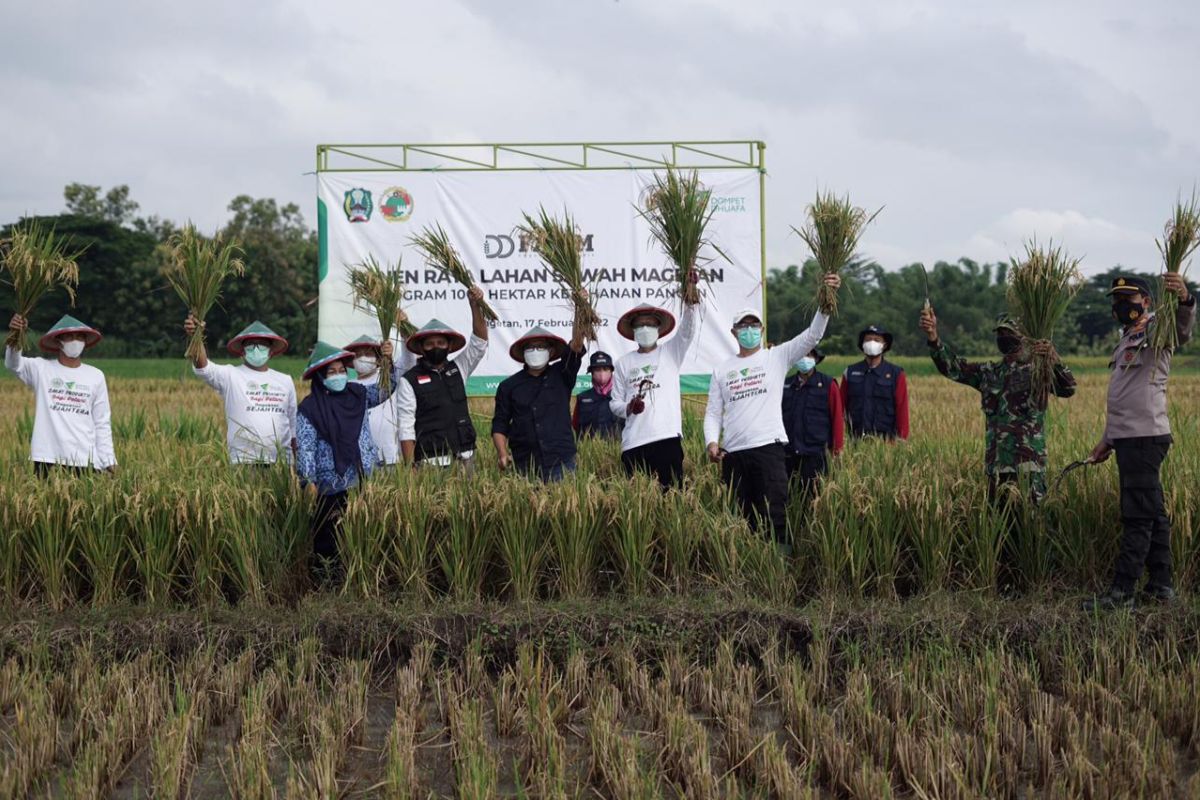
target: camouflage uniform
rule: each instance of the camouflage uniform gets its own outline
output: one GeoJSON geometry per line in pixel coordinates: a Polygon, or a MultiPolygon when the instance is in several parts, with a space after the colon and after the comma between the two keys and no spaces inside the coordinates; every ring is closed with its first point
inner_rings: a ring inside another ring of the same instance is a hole
{"type": "MultiPolygon", "coordinates": [[[[985,443],[985,466],[989,484],[989,495],[994,497],[1001,483],[1028,480],[1032,499],[1038,503],[1046,493],[1046,447],[1044,427],[1045,412],[1031,398],[1031,366],[1012,357],[990,362],[970,362],[957,355],[940,339],[936,346],[931,345],[931,358],[941,374],[955,381],[979,390],[986,424],[985,443]]],[[[1076,392],[1076,381],[1069,369],[1059,361],[1054,370],[1053,395],[1068,398],[1076,392]]]]}

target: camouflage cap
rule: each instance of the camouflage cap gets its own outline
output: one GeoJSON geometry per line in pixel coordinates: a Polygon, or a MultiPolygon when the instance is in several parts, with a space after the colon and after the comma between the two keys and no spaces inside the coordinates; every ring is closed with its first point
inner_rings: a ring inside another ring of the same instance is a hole
{"type": "Polygon", "coordinates": [[[1020,323],[1018,318],[1008,313],[1003,313],[997,316],[994,328],[994,331],[1007,330],[1011,331],[1015,333],[1020,333],[1020,323]]]}

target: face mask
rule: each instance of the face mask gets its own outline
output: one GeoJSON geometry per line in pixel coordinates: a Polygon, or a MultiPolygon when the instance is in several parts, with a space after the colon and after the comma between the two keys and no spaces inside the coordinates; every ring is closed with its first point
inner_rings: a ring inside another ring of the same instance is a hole
{"type": "Polygon", "coordinates": [[[245,348],[244,357],[246,363],[253,367],[262,367],[267,363],[270,357],[270,349],[262,345],[250,345],[245,348]]]}
{"type": "Polygon", "coordinates": [[[373,356],[362,356],[354,359],[353,366],[357,373],[362,376],[370,375],[376,370],[377,364],[377,359],[373,356]]]}
{"type": "Polygon", "coordinates": [[[863,344],[862,349],[865,354],[871,357],[880,356],[884,351],[884,343],[876,341],[868,341],[863,344]]]}
{"type": "Polygon", "coordinates": [[[816,363],[815,358],[809,357],[803,357],[796,362],[797,369],[802,373],[806,374],[811,372],[815,369],[816,363]]]}
{"type": "Polygon", "coordinates": [[[424,358],[430,365],[437,366],[443,364],[447,359],[449,352],[449,348],[434,348],[424,351],[424,358]]]}
{"type": "Polygon", "coordinates": [[[61,347],[62,353],[69,358],[77,358],[81,355],[85,348],[85,341],[77,341],[62,342],[61,347]]]}
{"type": "Polygon", "coordinates": [[[1008,335],[997,335],[996,340],[997,346],[1001,353],[1005,355],[1011,355],[1017,353],[1021,347],[1021,341],[1019,337],[1008,335]]]}
{"type": "Polygon", "coordinates": [[[750,349],[756,348],[761,344],[762,336],[762,332],[761,328],[755,327],[748,327],[737,330],[737,338],[739,343],[743,348],[750,349]]]}
{"type": "Polygon", "coordinates": [[[343,391],[346,387],[348,383],[348,375],[345,373],[324,377],[324,385],[330,391],[336,393],[343,391]]]}
{"type": "Polygon", "coordinates": [[[591,383],[594,388],[602,390],[610,386],[612,382],[612,372],[605,369],[603,378],[601,378],[598,371],[591,373],[591,383]]]}
{"type": "Polygon", "coordinates": [[[1143,316],[1144,310],[1142,306],[1127,300],[1123,300],[1113,305],[1113,313],[1116,319],[1123,325],[1128,325],[1136,323],[1143,316]]]}
{"type": "Polygon", "coordinates": [[[639,347],[647,348],[652,347],[656,344],[659,336],[658,328],[646,326],[635,328],[634,333],[635,340],[639,347]]]}
{"type": "Polygon", "coordinates": [[[549,350],[542,348],[529,348],[524,351],[524,361],[526,365],[533,369],[540,369],[546,366],[550,359],[550,355],[549,350]]]}

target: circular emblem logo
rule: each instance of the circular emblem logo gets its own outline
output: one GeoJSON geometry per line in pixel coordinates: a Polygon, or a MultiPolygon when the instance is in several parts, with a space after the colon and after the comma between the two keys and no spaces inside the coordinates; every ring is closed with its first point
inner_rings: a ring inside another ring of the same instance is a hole
{"type": "Polygon", "coordinates": [[[392,222],[405,222],[412,216],[414,204],[411,194],[405,189],[401,187],[391,187],[384,192],[381,200],[379,209],[385,220],[392,222]]]}

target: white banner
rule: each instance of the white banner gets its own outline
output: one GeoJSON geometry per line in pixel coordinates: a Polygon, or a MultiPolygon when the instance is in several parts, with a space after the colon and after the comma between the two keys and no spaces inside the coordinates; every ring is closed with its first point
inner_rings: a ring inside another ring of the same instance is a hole
{"type": "MultiPolygon", "coordinates": [[[[642,302],[664,307],[678,315],[680,310],[673,265],[651,239],[648,227],[637,211],[653,178],[652,172],[632,170],[322,173],[318,174],[318,215],[321,240],[319,338],[339,347],[364,334],[379,334],[376,320],[353,305],[346,269],[372,255],[383,265],[401,264],[409,298],[405,310],[418,328],[434,317],[467,335],[472,323],[464,289],[428,267],[407,240],[427,224],[441,223],[501,319],[491,328],[488,354],[469,383],[472,394],[493,394],[498,383],[521,367],[508,356],[509,345],[537,324],[569,340],[573,310],[526,239],[517,231],[524,211],[535,215],[540,204],[556,216],[567,208],[580,228],[584,270],[603,324],[597,344],[589,344],[589,351],[602,350],[617,358],[635,347],[615,331],[619,315],[642,302]]],[[[733,313],[742,308],[760,309],[764,298],[761,277],[761,214],[758,175],[754,170],[702,170],[700,175],[716,206],[708,236],[727,258],[713,252],[705,253],[707,277],[701,326],[690,358],[684,363],[685,391],[703,391],[713,366],[736,351],[730,331],[733,313]]]]}

